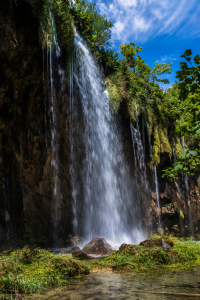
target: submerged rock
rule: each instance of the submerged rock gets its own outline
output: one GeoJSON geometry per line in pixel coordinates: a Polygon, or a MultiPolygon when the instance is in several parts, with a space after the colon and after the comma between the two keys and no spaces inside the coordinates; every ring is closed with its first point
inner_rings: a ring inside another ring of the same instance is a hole
{"type": "Polygon", "coordinates": [[[102,238],[94,237],[89,243],[84,246],[83,251],[88,254],[96,254],[109,255],[112,251],[112,247],[109,243],[108,244],[104,238],[102,238]]]}
{"type": "Polygon", "coordinates": [[[82,259],[89,259],[90,258],[89,254],[88,256],[86,252],[85,254],[85,252],[81,250],[76,250],[78,251],[74,251],[72,254],[72,257],[82,259]]]}

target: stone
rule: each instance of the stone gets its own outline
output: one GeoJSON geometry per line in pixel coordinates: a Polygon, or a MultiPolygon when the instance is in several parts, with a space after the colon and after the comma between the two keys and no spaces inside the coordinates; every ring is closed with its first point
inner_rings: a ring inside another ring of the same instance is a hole
{"type": "Polygon", "coordinates": [[[135,245],[126,244],[122,244],[119,248],[119,251],[126,255],[135,255],[137,251],[136,250],[135,245]]]}
{"type": "Polygon", "coordinates": [[[94,237],[89,243],[84,246],[83,251],[88,254],[95,254],[108,255],[112,252],[112,248],[110,244],[108,244],[104,238],[102,238],[94,237]]]}
{"type": "Polygon", "coordinates": [[[127,249],[127,247],[131,246],[128,244],[124,244],[126,243],[122,244],[119,248],[119,251],[123,252],[123,251],[127,249]]]}
{"type": "Polygon", "coordinates": [[[88,254],[81,250],[79,251],[78,249],[76,252],[75,250],[72,254],[72,257],[77,258],[82,260],[83,259],[87,259],[91,258],[88,254]]]}
{"type": "Polygon", "coordinates": [[[72,249],[70,249],[72,253],[76,252],[77,251],[81,251],[81,249],[76,245],[72,247],[70,248],[72,249]]]}
{"type": "Polygon", "coordinates": [[[140,246],[149,247],[153,247],[157,246],[161,247],[166,251],[171,251],[170,245],[172,248],[173,246],[173,241],[168,237],[166,236],[162,236],[164,237],[156,239],[152,239],[146,240],[144,241],[139,244],[140,246]]]}
{"type": "Polygon", "coordinates": [[[140,243],[139,246],[150,247],[161,246],[162,248],[162,239],[160,238],[158,239],[152,239],[146,240],[140,243]]]}

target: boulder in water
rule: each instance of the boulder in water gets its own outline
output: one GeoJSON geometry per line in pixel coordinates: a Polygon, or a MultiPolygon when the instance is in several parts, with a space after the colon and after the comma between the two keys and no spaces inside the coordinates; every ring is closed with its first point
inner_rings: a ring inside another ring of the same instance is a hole
{"type": "Polygon", "coordinates": [[[107,241],[103,238],[94,237],[90,242],[83,247],[83,251],[88,254],[95,254],[108,255],[112,252],[112,248],[110,244],[106,242],[107,241]]]}
{"type": "Polygon", "coordinates": [[[88,254],[81,250],[76,250],[78,251],[74,251],[72,254],[72,257],[77,258],[82,260],[83,259],[87,259],[91,258],[88,254]]]}

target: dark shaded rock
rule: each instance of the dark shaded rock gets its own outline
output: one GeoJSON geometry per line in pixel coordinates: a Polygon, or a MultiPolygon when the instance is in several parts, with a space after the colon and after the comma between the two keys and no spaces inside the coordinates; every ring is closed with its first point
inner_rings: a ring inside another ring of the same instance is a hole
{"type": "Polygon", "coordinates": [[[146,240],[142,242],[139,244],[140,246],[149,247],[153,247],[158,246],[162,247],[162,239],[160,238],[158,239],[152,239],[146,240]]]}
{"type": "Polygon", "coordinates": [[[111,253],[112,252],[112,248],[110,244],[108,244],[104,238],[102,238],[94,237],[89,243],[84,246],[83,251],[88,254],[98,254],[107,255],[111,253]]]}
{"type": "Polygon", "coordinates": [[[81,250],[78,246],[74,245],[76,246],[71,247],[71,249],[70,249],[72,253],[77,251],[81,251],[81,250]]]}
{"type": "Polygon", "coordinates": [[[137,251],[136,250],[135,246],[134,245],[126,244],[122,244],[119,249],[120,252],[123,252],[123,254],[128,255],[135,255],[137,251]]]}
{"type": "Polygon", "coordinates": [[[81,250],[79,251],[78,249],[76,252],[75,250],[72,254],[73,257],[75,258],[82,259],[80,260],[85,259],[89,259],[90,257],[91,256],[87,255],[88,254],[81,250]]]}
{"type": "Polygon", "coordinates": [[[157,246],[162,247],[165,251],[169,251],[171,250],[170,246],[173,247],[173,242],[169,237],[165,236],[161,237],[163,238],[153,239],[146,240],[144,241],[139,244],[140,246],[149,247],[153,247],[157,246]]]}
{"type": "Polygon", "coordinates": [[[126,248],[127,250],[127,247],[131,246],[130,245],[123,243],[125,244],[123,244],[119,247],[119,251],[123,252],[126,248]]]}

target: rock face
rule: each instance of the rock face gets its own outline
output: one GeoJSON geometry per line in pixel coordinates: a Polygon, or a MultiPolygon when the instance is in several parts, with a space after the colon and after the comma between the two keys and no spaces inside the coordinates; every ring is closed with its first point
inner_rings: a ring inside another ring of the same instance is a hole
{"type": "MultiPolygon", "coordinates": [[[[71,243],[76,244],[81,241],[77,238],[71,239],[73,232],[73,224],[72,193],[70,167],[70,143],[69,130],[71,122],[70,109],[70,89],[69,74],[65,73],[65,80],[60,84],[56,79],[56,103],[55,114],[57,119],[55,140],[56,146],[56,171],[52,166],[52,159],[53,153],[51,142],[51,131],[50,88],[49,71],[50,67],[47,53],[42,51],[38,36],[38,18],[33,14],[32,7],[24,0],[18,1],[0,1],[0,247],[22,246],[27,243],[49,245],[55,244],[60,247],[67,246],[71,243]],[[12,8],[8,9],[11,2],[13,3],[12,8]],[[19,6],[15,6],[14,2],[19,2],[19,6]]],[[[182,175],[176,183],[162,178],[162,170],[169,166],[172,162],[167,155],[162,155],[160,164],[157,169],[161,211],[161,219],[164,233],[175,236],[190,235],[192,230],[196,237],[200,231],[200,174],[188,179],[182,175]]],[[[158,212],[156,189],[151,168],[146,169],[149,184],[148,188],[150,192],[146,194],[145,183],[140,175],[145,173],[139,169],[140,155],[133,146],[127,109],[123,102],[116,117],[116,125],[119,130],[119,136],[123,136],[122,145],[130,171],[133,177],[133,182],[137,182],[135,189],[138,201],[137,206],[142,215],[141,225],[152,231],[158,228],[158,212]]],[[[75,134],[80,137],[80,141],[74,148],[74,162],[80,170],[84,156],[82,151],[83,145],[81,138],[83,124],[81,118],[75,115],[75,134]]],[[[82,194],[83,189],[81,177],[78,168],[73,177],[81,187],[77,198],[79,203],[79,224],[80,230],[77,234],[82,235],[81,229],[84,223],[84,214],[82,194]]],[[[105,243],[101,241],[97,245],[98,250],[94,247],[91,253],[98,254],[100,250],[108,255],[111,251],[111,246],[106,250],[105,243]]],[[[70,53],[67,53],[67,49],[61,49],[63,66],[69,65],[70,53]]],[[[147,131],[145,127],[141,133],[143,144],[148,145],[147,131]]],[[[81,102],[75,92],[76,104],[81,112],[81,102]]],[[[146,160],[149,164],[149,153],[146,145],[145,152],[146,160]]],[[[60,75],[53,69],[53,76],[58,79],[60,75]]],[[[141,129],[144,123],[140,120],[141,129]]]]}
{"type": "MultiPolygon", "coordinates": [[[[51,143],[51,118],[49,97],[50,89],[49,75],[46,70],[49,69],[49,59],[39,43],[38,30],[38,20],[33,14],[32,7],[26,1],[22,0],[17,7],[12,0],[12,6],[9,11],[10,1],[0,1],[0,123],[0,244],[6,240],[11,241],[17,236],[29,243],[34,243],[46,245],[52,244],[61,239],[65,239],[68,234],[72,233],[72,216],[71,193],[69,165],[70,165],[69,120],[69,80],[65,80],[61,85],[56,81],[57,95],[57,103],[55,113],[57,117],[56,136],[57,170],[53,169],[51,161],[53,153],[51,143]],[[57,188],[57,196],[54,192],[56,182],[57,188]]],[[[69,55],[65,55],[63,59],[64,65],[69,55]]],[[[53,74],[57,79],[59,75],[53,69],[53,74]]],[[[66,78],[70,77],[66,73],[66,78]]]]}
{"type": "Polygon", "coordinates": [[[94,237],[89,243],[84,246],[83,251],[88,254],[95,254],[108,255],[112,252],[112,248],[110,244],[108,244],[104,238],[102,238],[94,237]]]}

